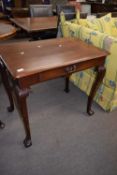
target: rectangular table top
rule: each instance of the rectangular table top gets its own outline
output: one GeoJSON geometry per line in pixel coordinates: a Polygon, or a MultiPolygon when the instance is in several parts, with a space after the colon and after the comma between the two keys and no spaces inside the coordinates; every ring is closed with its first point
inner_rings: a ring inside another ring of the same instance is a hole
{"type": "Polygon", "coordinates": [[[44,71],[62,67],[65,66],[90,60],[98,58],[107,56],[109,54],[105,51],[97,48],[91,45],[89,45],[82,41],[78,39],[68,38],[58,38],[54,39],[44,40],[32,42],[22,42],[2,45],[0,48],[0,55],[2,60],[6,66],[9,71],[12,75],[14,79],[32,75],[36,73],[39,73],[44,71]]]}
{"type": "Polygon", "coordinates": [[[45,30],[52,29],[56,29],[57,27],[57,17],[55,16],[50,16],[48,17],[33,17],[29,18],[31,17],[19,18],[11,18],[10,20],[15,24],[21,28],[28,32],[35,32],[45,30]]]}

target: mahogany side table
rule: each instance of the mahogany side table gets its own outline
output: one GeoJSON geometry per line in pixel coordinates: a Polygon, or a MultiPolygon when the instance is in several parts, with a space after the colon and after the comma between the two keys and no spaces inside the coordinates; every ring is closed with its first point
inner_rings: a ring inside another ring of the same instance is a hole
{"type": "Polygon", "coordinates": [[[33,42],[26,42],[4,45],[0,47],[1,58],[0,59],[0,69],[2,76],[2,80],[8,96],[9,98],[10,105],[8,109],[10,111],[14,111],[14,101],[17,108],[22,118],[26,136],[24,142],[25,147],[28,147],[32,145],[31,136],[30,126],[29,122],[27,104],[26,100],[29,95],[31,86],[38,83],[60,77],[66,77],[65,86],[65,91],[69,93],[69,78],[72,73],[87,69],[92,67],[96,67],[97,74],[96,79],[92,87],[90,94],[88,98],[87,109],[87,113],[92,116],[94,113],[92,109],[92,105],[93,99],[98,88],[102,81],[105,74],[105,66],[104,68],[105,59],[108,54],[108,52],[97,48],[91,45],[89,45],[82,41],[78,39],[68,38],[57,38],[55,39],[45,40],[33,42]],[[7,46],[7,51],[6,49],[7,46]]]}

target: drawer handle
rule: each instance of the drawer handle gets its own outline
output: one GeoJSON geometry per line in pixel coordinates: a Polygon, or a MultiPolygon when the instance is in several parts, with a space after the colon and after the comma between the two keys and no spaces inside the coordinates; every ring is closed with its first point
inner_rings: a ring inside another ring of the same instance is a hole
{"type": "Polygon", "coordinates": [[[72,65],[67,67],[66,66],[65,71],[68,73],[72,73],[76,71],[76,65],[72,65]]]}

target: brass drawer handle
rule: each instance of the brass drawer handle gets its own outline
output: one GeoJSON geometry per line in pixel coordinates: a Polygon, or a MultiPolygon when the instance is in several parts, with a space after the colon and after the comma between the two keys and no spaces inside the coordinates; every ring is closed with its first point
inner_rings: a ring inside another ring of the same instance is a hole
{"type": "Polygon", "coordinates": [[[68,73],[72,73],[76,71],[76,65],[72,65],[67,67],[66,66],[65,71],[68,73]]]}

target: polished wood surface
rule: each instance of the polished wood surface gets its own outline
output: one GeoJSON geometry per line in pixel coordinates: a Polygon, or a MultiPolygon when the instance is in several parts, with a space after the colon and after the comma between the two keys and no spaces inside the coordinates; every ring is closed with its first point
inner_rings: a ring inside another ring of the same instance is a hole
{"type": "Polygon", "coordinates": [[[29,123],[27,105],[26,100],[30,92],[31,85],[52,79],[60,77],[66,77],[65,91],[69,93],[69,78],[72,73],[83,70],[93,67],[96,67],[97,75],[96,79],[92,87],[90,94],[88,98],[87,108],[87,112],[90,116],[95,113],[91,110],[93,99],[97,90],[99,86],[102,81],[105,74],[105,70],[104,65],[105,59],[108,54],[107,52],[97,48],[91,45],[89,45],[80,40],[71,38],[62,38],[58,39],[45,40],[34,42],[26,42],[4,45],[0,47],[1,58],[0,59],[0,69],[2,77],[2,80],[9,98],[10,105],[8,111],[14,111],[14,106],[13,95],[15,98],[15,102],[20,115],[22,117],[26,135],[24,142],[25,147],[28,147],[32,145],[30,127],[29,123]],[[11,88],[11,83],[12,85],[12,91],[11,88]],[[7,46],[7,51],[6,49],[7,46]],[[9,82],[10,79],[10,84],[9,82]]]}
{"type": "Polygon", "coordinates": [[[52,16],[48,17],[40,17],[28,18],[30,17],[24,18],[11,18],[11,21],[16,25],[21,28],[30,33],[31,32],[35,32],[45,30],[52,29],[56,29],[57,27],[57,17],[55,16],[52,16]]]}
{"type": "Polygon", "coordinates": [[[8,38],[16,34],[16,30],[15,27],[12,26],[12,25],[0,22],[0,40],[3,40],[8,38]]]}
{"type": "Polygon", "coordinates": [[[42,41],[31,42],[31,45],[29,42],[25,42],[12,44],[8,44],[7,46],[7,50],[6,51],[6,47],[2,46],[0,49],[0,53],[1,52],[4,59],[5,64],[8,65],[8,68],[14,79],[26,77],[24,76],[30,76],[33,74],[40,73],[44,71],[50,70],[54,68],[58,68],[62,66],[66,66],[72,63],[74,63],[73,64],[98,58],[103,56],[106,52],[91,46],[79,40],[75,39],[63,39],[59,38],[61,39],[56,39],[46,40],[46,42],[42,40],[42,41]],[[16,70],[21,69],[22,67],[23,71],[19,72],[16,70]],[[84,50],[86,51],[84,53],[83,49],[84,50]]]}

